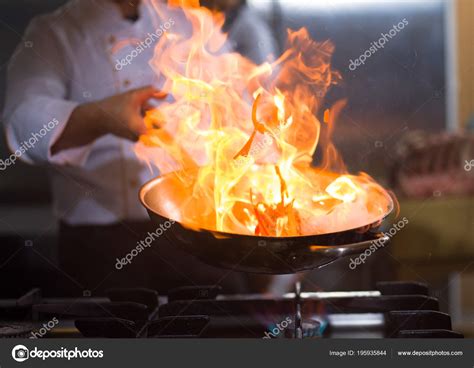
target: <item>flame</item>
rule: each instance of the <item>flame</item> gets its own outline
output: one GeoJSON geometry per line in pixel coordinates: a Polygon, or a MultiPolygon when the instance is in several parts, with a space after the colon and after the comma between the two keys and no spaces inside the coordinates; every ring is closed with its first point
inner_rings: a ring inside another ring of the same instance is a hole
{"type": "Polygon", "coordinates": [[[335,120],[347,101],[339,101],[323,113],[324,127],[318,117],[327,90],[341,79],[340,74],[331,68],[330,60],[335,48],[330,41],[318,42],[312,40],[305,28],[288,32],[288,45],[286,50],[277,60],[257,65],[239,54],[226,49],[226,36],[222,31],[224,16],[200,6],[198,1],[172,0],[165,9],[156,1],[148,0],[148,5],[156,10],[156,22],[172,14],[183,14],[186,20],[184,26],[179,22],[159,40],[150,64],[156,73],[166,79],[161,89],[173,97],[155,109],[148,111],[145,117],[147,132],[134,149],[140,158],[157,166],[163,174],[171,171],[177,177],[182,188],[191,188],[189,193],[179,206],[179,221],[187,226],[233,233],[278,236],[324,233],[362,226],[379,219],[387,213],[388,193],[366,174],[352,175],[347,173],[343,162],[331,140],[335,120]],[[318,143],[323,147],[323,163],[321,168],[312,168],[311,163],[318,143]]]}

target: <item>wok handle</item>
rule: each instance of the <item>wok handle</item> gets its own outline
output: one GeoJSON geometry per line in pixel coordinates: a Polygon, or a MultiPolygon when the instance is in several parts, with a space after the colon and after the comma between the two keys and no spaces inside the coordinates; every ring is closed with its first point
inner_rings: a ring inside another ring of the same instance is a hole
{"type": "Polygon", "coordinates": [[[341,245],[330,246],[326,245],[309,245],[310,252],[317,252],[322,254],[325,256],[333,258],[337,258],[356,254],[360,254],[364,252],[372,246],[374,246],[378,249],[384,247],[391,238],[381,233],[378,237],[368,240],[356,243],[347,244],[341,245]]]}

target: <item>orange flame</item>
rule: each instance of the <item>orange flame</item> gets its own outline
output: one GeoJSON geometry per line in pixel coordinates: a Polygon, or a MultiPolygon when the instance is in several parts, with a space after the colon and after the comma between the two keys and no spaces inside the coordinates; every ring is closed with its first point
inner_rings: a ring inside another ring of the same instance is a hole
{"type": "Polygon", "coordinates": [[[192,187],[192,194],[180,206],[179,222],[194,228],[204,228],[224,232],[276,236],[324,233],[359,227],[378,220],[386,214],[389,201],[386,191],[365,174],[349,175],[331,140],[335,120],[347,101],[339,101],[323,114],[326,125],[323,132],[317,116],[327,90],[340,80],[340,74],[331,68],[330,61],[334,48],[330,41],[316,42],[310,38],[307,30],[288,31],[288,48],[275,62],[256,65],[238,53],[226,51],[226,36],[222,31],[224,16],[199,6],[198,0],[170,0],[166,10],[153,0],[147,2],[156,10],[157,22],[178,5],[186,20],[184,26],[179,22],[160,39],[150,64],[157,73],[166,79],[162,89],[173,97],[173,101],[167,101],[146,114],[147,133],[140,138],[135,150],[139,157],[157,166],[162,173],[175,172],[183,186],[192,187]],[[318,142],[324,145],[323,168],[312,168],[311,164],[318,142]],[[322,132],[324,139],[320,142],[322,132]]]}

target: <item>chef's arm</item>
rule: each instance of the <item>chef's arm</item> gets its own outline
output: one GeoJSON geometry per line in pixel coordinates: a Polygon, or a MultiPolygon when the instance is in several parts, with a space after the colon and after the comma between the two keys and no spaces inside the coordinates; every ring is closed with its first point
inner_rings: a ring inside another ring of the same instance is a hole
{"type": "Polygon", "coordinates": [[[107,134],[112,134],[121,138],[132,140],[136,140],[145,130],[142,113],[150,98],[162,98],[166,96],[150,86],[119,94],[99,101],[83,104],[78,106],[73,110],[69,119],[61,135],[51,147],[51,154],[55,155],[63,150],[84,146],[107,134]]]}
{"type": "Polygon", "coordinates": [[[3,114],[7,140],[10,150],[17,153],[17,157],[28,163],[48,163],[78,165],[83,164],[88,154],[87,147],[71,151],[64,155],[52,156],[51,147],[64,130],[74,111],[78,107],[78,103],[69,100],[68,96],[69,86],[77,81],[71,80],[72,57],[66,53],[64,45],[66,43],[44,18],[40,17],[34,19],[29,25],[23,38],[23,42],[18,46],[9,63],[7,74],[6,97],[3,114]]]}
{"type": "Polygon", "coordinates": [[[26,163],[51,163],[61,165],[81,166],[85,163],[94,140],[106,134],[114,134],[120,137],[133,139],[143,130],[143,120],[141,114],[141,108],[145,100],[155,95],[156,91],[149,87],[89,103],[82,104],[72,101],[69,92],[73,84],[78,89],[83,81],[71,79],[75,58],[67,52],[67,39],[63,39],[53,26],[40,17],[33,20],[29,26],[23,38],[24,42],[20,44],[11,59],[8,67],[6,97],[3,115],[7,140],[10,150],[26,163]]]}

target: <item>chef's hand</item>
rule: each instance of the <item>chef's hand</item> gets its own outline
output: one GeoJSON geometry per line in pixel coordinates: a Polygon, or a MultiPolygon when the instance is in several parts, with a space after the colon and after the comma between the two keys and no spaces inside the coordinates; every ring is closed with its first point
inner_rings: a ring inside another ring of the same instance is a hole
{"type": "Polygon", "coordinates": [[[137,140],[140,135],[145,133],[145,125],[143,119],[143,113],[149,106],[148,101],[152,98],[162,99],[167,95],[150,86],[147,86],[107,98],[97,103],[97,107],[101,116],[98,128],[102,134],[112,134],[125,139],[133,140],[137,140]]]}
{"type": "Polygon", "coordinates": [[[96,102],[86,103],[78,106],[72,113],[62,134],[51,148],[51,154],[53,155],[63,150],[86,145],[107,134],[112,134],[118,137],[128,139],[133,141],[137,140],[139,136],[145,132],[145,127],[143,119],[143,111],[150,107],[148,101],[153,98],[158,99],[166,98],[166,94],[150,86],[148,86],[109,97],[96,102]]]}

